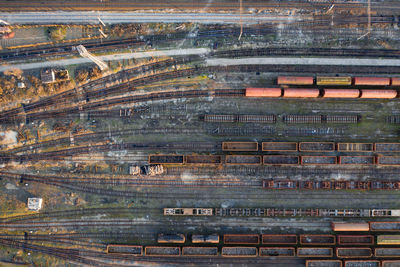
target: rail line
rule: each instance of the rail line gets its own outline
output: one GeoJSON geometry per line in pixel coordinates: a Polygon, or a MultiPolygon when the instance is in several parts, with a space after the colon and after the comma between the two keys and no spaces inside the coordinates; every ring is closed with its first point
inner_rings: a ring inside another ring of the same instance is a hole
{"type": "Polygon", "coordinates": [[[84,45],[87,50],[91,52],[95,52],[101,50],[105,50],[114,49],[122,47],[137,46],[143,45],[146,43],[136,38],[124,38],[126,39],[108,40],[94,41],[92,40],[84,42],[69,44],[65,44],[54,46],[42,46],[33,48],[25,49],[17,49],[17,51],[4,52],[0,53],[0,60],[13,60],[33,58],[39,57],[40,58],[45,57],[70,55],[77,52],[74,51],[74,47],[80,44],[84,45]]]}
{"type": "MultiPolygon", "coordinates": [[[[122,190],[106,189],[83,185],[64,181],[61,177],[57,182],[57,180],[30,175],[12,174],[6,174],[2,173],[1,177],[40,183],[48,185],[61,187],[80,192],[94,194],[98,194],[106,196],[130,197],[141,198],[166,199],[175,199],[179,194],[179,197],[187,199],[198,199],[199,195],[198,192],[186,192],[182,190],[173,195],[169,192],[135,192],[131,190],[122,190]]],[[[265,201],[269,200],[273,201],[279,198],[283,198],[287,200],[297,200],[301,195],[303,199],[320,199],[341,200],[348,196],[348,193],[342,193],[333,191],[328,194],[327,192],[297,192],[290,195],[284,192],[266,192],[261,191],[257,192],[252,192],[248,194],[237,194],[230,192],[207,196],[207,199],[214,199],[218,200],[225,199],[236,199],[240,200],[257,199],[265,201]]],[[[353,200],[373,199],[382,201],[385,200],[389,200],[398,193],[394,192],[383,194],[374,192],[359,192],[353,195],[353,200]]],[[[200,191],[203,187],[195,187],[200,191]]],[[[172,188],[176,188],[174,185],[172,188]]]]}
{"type": "MultiPolygon", "coordinates": [[[[352,73],[387,73],[400,72],[400,67],[378,66],[373,67],[369,66],[323,66],[309,65],[305,66],[299,65],[237,65],[233,66],[220,66],[198,67],[159,73],[130,81],[129,84],[123,84],[97,90],[88,91],[84,93],[86,101],[102,97],[128,92],[135,86],[146,85],[153,82],[182,77],[196,75],[208,72],[258,72],[262,71],[273,72],[318,72],[322,73],[327,72],[331,73],[336,72],[341,73],[345,72],[352,73]]],[[[180,90],[176,96],[173,92],[167,93],[153,94],[138,96],[132,96],[105,100],[94,103],[88,103],[84,104],[80,107],[65,108],[60,110],[53,110],[45,112],[29,113],[25,113],[45,106],[59,104],[54,101],[59,98],[67,99],[74,94],[74,89],[61,94],[30,104],[30,106],[25,105],[22,113],[21,108],[5,111],[0,118],[0,122],[9,123],[21,120],[30,120],[50,118],[56,116],[79,112],[83,110],[91,110],[112,105],[123,104],[142,101],[159,100],[166,98],[189,97],[199,97],[199,95],[190,95],[190,91],[186,91],[185,95],[178,95],[183,93],[180,90]]],[[[236,93],[231,93],[231,96],[240,95],[237,90],[236,93]]],[[[225,93],[226,97],[229,94],[225,93]]]]}
{"type": "Polygon", "coordinates": [[[297,259],[289,260],[287,259],[283,260],[251,258],[241,259],[239,258],[233,259],[218,257],[203,258],[181,257],[155,257],[108,254],[92,250],[83,250],[60,248],[48,247],[15,240],[5,239],[0,239],[0,244],[10,247],[21,249],[34,251],[46,254],[60,258],[68,262],[72,262],[92,266],[105,266],[116,267],[122,265],[118,263],[115,264],[105,260],[113,260],[114,263],[117,260],[134,260],[136,263],[146,265],[150,263],[170,264],[172,260],[175,264],[183,264],[183,266],[187,266],[187,264],[198,264],[209,265],[211,261],[218,264],[250,264],[253,266],[265,266],[266,263],[270,263],[276,266],[283,264],[284,266],[295,263],[299,264],[305,261],[297,259]]]}
{"type": "MultiPolygon", "coordinates": [[[[81,143],[89,141],[99,141],[103,140],[110,141],[111,137],[109,136],[115,136],[134,135],[165,134],[195,134],[201,132],[201,130],[195,129],[188,129],[166,128],[153,128],[151,129],[129,129],[123,130],[91,133],[75,135],[72,135],[75,143],[81,143]]],[[[51,146],[70,144],[71,142],[70,137],[61,137],[61,138],[30,144],[15,148],[4,151],[4,153],[9,154],[13,154],[26,151],[30,151],[51,146]]]]}

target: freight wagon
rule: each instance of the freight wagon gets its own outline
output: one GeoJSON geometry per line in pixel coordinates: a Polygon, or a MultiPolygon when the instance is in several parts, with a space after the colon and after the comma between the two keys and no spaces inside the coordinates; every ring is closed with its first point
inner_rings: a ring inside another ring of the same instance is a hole
{"type": "Polygon", "coordinates": [[[333,250],[332,248],[318,247],[302,247],[297,249],[297,256],[299,257],[303,257],[310,258],[315,257],[326,258],[333,257],[333,250]]]}
{"type": "Polygon", "coordinates": [[[175,215],[180,216],[180,215],[184,216],[188,215],[189,216],[212,216],[213,214],[213,209],[211,208],[164,208],[164,215],[175,215]]]}
{"type": "Polygon", "coordinates": [[[367,258],[372,257],[372,252],[371,248],[367,248],[349,247],[344,248],[340,247],[341,248],[336,248],[336,256],[339,258],[367,258]]]}
{"type": "Polygon", "coordinates": [[[158,237],[158,243],[184,243],[185,241],[185,235],[181,234],[159,234],[158,237]]]}
{"type": "Polygon", "coordinates": [[[260,247],[259,250],[259,256],[264,257],[293,257],[296,255],[294,247],[260,247]]]}
{"type": "Polygon", "coordinates": [[[219,235],[217,234],[214,234],[210,235],[192,235],[192,243],[219,243],[219,235]]]}
{"type": "Polygon", "coordinates": [[[370,231],[395,232],[400,232],[400,222],[369,222],[370,227],[370,231]]]}
{"type": "Polygon", "coordinates": [[[316,235],[302,234],[304,235],[300,235],[300,244],[303,245],[335,245],[336,243],[336,237],[333,235],[316,235]]]}
{"type": "Polygon", "coordinates": [[[226,245],[237,244],[241,244],[241,245],[245,244],[247,245],[252,244],[254,245],[259,244],[259,235],[257,234],[225,234],[224,237],[224,244],[226,245]]]}
{"type": "Polygon", "coordinates": [[[306,267],[342,267],[342,261],[338,260],[306,260],[306,267]]]}
{"type": "Polygon", "coordinates": [[[400,235],[378,235],[377,238],[377,244],[380,245],[400,245],[400,235]]]}
{"type": "Polygon", "coordinates": [[[118,254],[127,254],[131,255],[140,256],[143,254],[143,247],[141,246],[126,245],[122,245],[110,244],[111,245],[107,245],[107,253],[118,254]]]}
{"type": "Polygon", "coordinates": [[[346,260],[345,262],[345,266],[343,267],[380,267],[380,261],[376,260],[346,260]]]}
{"type": "Polygon", "coordinates": [[[258,253],[258,251],[256,247],[222,247],[222,251],[221,255],[224,257],[257,257],[258,253]]]}
{"type": "Polygon", "coordinates": [[[352,246],[357,245],[373,245],[374,243],[374,236],[370,235],[338,235],[337,237],[339,246],[340,245],[348,245],[352,246]]]}
{"type": "Polygon", "coordinates": [[[374,181],[359,181],[349,180],[345,181],[337,180],[315,181],[306,181],[284,180],[280,180],[265,179],[263,182],[263,187],[267,189],[289,189],[312,190],[400,190],[400,181],[384,181],[380,182],[374,181]]]}
{"type": "Polygon", "coordinates": [[[182,250],[182,255],[185,256],[208,257],[213,256],[218,256],[218,248],[216,247],[183,247],[182,250]]]}

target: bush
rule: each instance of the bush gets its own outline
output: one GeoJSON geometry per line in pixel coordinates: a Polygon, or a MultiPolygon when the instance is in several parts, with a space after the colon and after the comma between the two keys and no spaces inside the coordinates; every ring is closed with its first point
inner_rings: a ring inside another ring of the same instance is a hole
{"type": "Polygon", "coordinates": [[[66,35],[66,31],[67,31],[65,27],[49,27],[47,31],[49,38],[54,41],[60,41],[65,39],[66,35]]]}

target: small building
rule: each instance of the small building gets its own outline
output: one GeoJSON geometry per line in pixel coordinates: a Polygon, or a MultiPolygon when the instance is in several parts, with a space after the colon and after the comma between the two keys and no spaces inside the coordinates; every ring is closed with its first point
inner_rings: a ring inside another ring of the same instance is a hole
{"type": "Polygon", "coordinates": [[[68,70],[64,69],[58,69],[60,70],[47,68],[41,70],[41,77],[42,83],[48,84],[51,83],[69,80],[69,75],[68,70]]]}
{"type": "Polygon", "coordinates": [[[28,210],[34,211],[38,211],[42,208],[42,204],[43,202],[42,198],[28,198],[28,210]]]}
{"type": "Polygon", "coordinates": [[[46,84],[55,82],[55,73],[53,69],[42,69],[41,72],[41,77],[42,83],[44,83],[46,84]]]}

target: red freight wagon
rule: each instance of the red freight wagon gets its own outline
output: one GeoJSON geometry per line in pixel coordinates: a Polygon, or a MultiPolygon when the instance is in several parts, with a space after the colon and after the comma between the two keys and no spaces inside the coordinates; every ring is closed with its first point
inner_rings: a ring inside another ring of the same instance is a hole
{"type": "Polygon", "coordinates": [[[390,78],[382,77],[354,77],[354,85],[359,86],[365,85],[378,86],[389,86],[391,81],[390,78]]]}
{"type": "Polygon", "coordinates": [[[310,89],[306,88],[286,88],[288,89],[284,89],[284,93],[283,96],[287,98],[316,98],[318,97],[320,92],[319,89],[311,88],[310,89]]]}
{"type": "Polygon", "coordinates": [[[281,88],[246,88],[246,97],[280,97],[282,93],[282,92],[281,88]]]}

